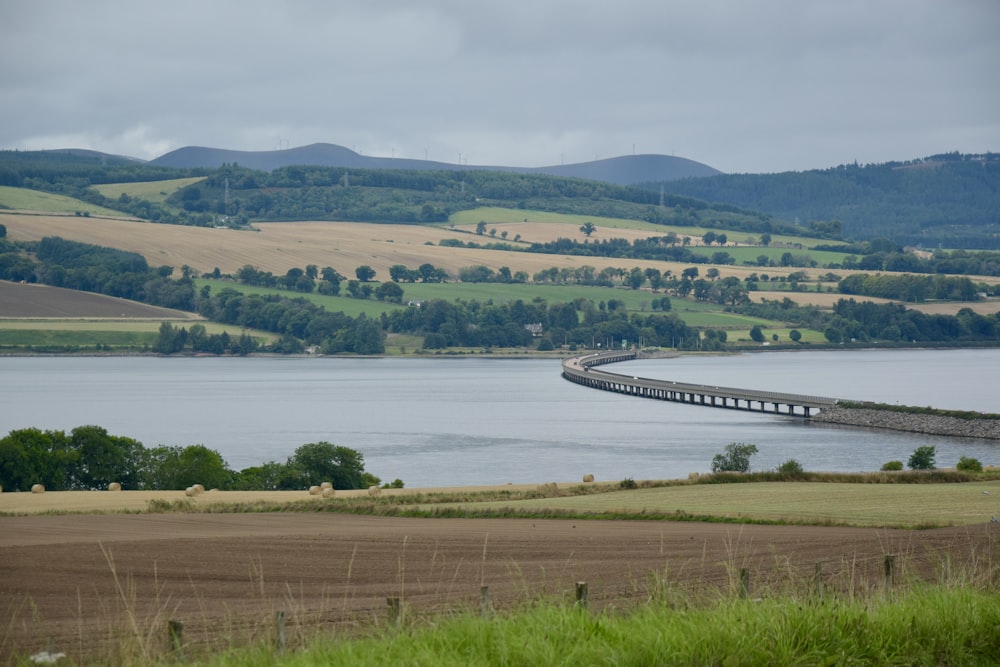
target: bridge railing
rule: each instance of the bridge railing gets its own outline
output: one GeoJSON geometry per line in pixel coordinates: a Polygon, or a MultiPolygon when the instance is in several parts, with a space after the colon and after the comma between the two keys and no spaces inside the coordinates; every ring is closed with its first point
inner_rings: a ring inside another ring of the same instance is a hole
{"type": "Polygon", "coordinates": [[[608,351],[583,355],[563,360],[562,364],[563,376],[570,381],[600,389],[643,396],[696,403],[700,401],[686,400],[687,394],[699,397],[701,404],[717,407],[741,407],[739,401],[747,402],[747,409],[751,409],[749,404],[753,402],[788,405],[791,414],[796,406],[803,408],[807,417],[810,409],[834,407],[839,399],[827,397],[679,382],[625,375],[595,368],[600,365],[635,359],[639,356],[634,351],[608,351]],[[713,399],[722,399],[721,406],[713,399]],[[734,405],[729,405],[727,401],[733,401],[734,405]]]}

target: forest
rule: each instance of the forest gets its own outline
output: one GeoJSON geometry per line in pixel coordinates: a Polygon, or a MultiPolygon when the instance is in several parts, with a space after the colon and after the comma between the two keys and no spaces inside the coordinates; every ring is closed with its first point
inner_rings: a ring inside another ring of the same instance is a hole
{"type": "Polygon", "coordinates": [[[762,212],[783,220],[798,220],[807,226],[819,221],[840,221],[845,239],[864,240],[885,237],[899,244],[927,248],[1000,249],[1000,155],[990,153],[979,155],[948,153],[905,162],[891,162],[867,165],[849,164],[826,169],[772,174],[732,174],[648,184],[648,189],[716,202],[724,202],[740,208],[762,212]]]}

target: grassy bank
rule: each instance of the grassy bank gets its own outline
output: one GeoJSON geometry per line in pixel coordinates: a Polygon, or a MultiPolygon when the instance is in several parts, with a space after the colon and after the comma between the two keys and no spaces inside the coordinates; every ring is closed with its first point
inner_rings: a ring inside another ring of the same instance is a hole
{"type": "Polygon", "coordinates": [[[547,604],[500,618],[485,620],[471,613],[356,641],[317,640],[303,651],[283,657],[266,648],[232,652],[207,661],[205,665],[394,665],[617,665],[689,664],[694,665],[993,664],[1000,653],[1000,600],[995,596],[966,589],[930,588],[891,599],[819,602],[788,596],[759,601],[725,600],[703,608],[677,608],[661,599],[629,614],[603,613],[596,616],[566,605],[547,604]]]}

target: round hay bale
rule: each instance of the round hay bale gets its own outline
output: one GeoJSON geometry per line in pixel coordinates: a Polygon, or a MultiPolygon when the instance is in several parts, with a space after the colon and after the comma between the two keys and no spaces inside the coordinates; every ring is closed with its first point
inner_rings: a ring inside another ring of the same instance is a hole
{"type": "Polygon", "coordinates": [[[378,485],[374,485],[369,487],[368,492],[370,497],[377,498],[381,496],[382,489],[378,485]]]}
{"type": "Polygon", "coordinates": [[[593,474],[585,474],[581,480],[585,483],[590,483],[594,482],[595,478],[593,474]]]}
{"type": "Polygon", "coordinates": [[[32,485],[31,489],[31,493],[39,494],[45,492],[45,486],[37,483],[32,485]]]}
{"type": "Polygon", "coordinates": [[[690,472],[688,476],[688,480],[691,481],[695,481],[699,479],[700,475],[700,473],[696,472],[690,472]]]}
{"type": "Polygon", "coordinates": [[[190,486],[185,489],[185,495],[188,497],[192,497],[196,495],[197,493],[194,487],[190,486]]]}
{"type": "Polygon", "coordinates": [[[321,487],[317,485],[314,485],[309,487],[308,492],[311,495],[320,495],[321,491],[321,487]]]}
{"type": "Polygon", "coordinates": [[[320,486],[321,486],[321,489],[333,489],[333,487],[332,483],[327,481],[328,482],[322,482],[320,486]]]}
{"type": "Polygon", "coordinates": [[[196,495],[200,494],[205,492],[205,487],[201,484],[196,484],[192,485],[192,489],[194,489],[196,495]]]}
{"type": "Polygon", "coordinates": [[[332,487],[322,488],[322,498],[330,498],[334,497],[335,493],[334,489],[332,487]]]}
{"type": "Polygon", "coordinates": [[[113,482],[108,484],[108,491],[121,491],[122,487],[120,483],[116,482],[113,482]]]}

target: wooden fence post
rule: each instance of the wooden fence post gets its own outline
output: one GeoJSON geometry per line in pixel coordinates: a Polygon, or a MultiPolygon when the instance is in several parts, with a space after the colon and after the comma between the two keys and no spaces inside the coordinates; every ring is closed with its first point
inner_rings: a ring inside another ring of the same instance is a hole
{"type": "Polygon", "coordinates": [[[184,622],[172,619],[168,621],[168,637],[170,650],[174,653],[181,659],[183,659],[183,638],[184,622]]]}
{"type": "Polygon", "coordinates": [[[481,615],[483,619],[489,618],[491,609],[489,594],[489,586],[483,585],[480,590],[480,599],[481,615]]]}
{"type": "Polygon", "coordinates": [[[892,588],[894,583],[895,567],[895,556],[892,554],[887,554],[884,558],[884,584],[887,589],[892,588]]]}
{"type": "Polygon", "coordinates": [[[401,609],[400,598],[396,597],[387,598],[389,624],[393,627],[399,627],[401,616],[401,609]]]}
{"type": "Polygon", "coordinates": [[[285,625],[285,612],[282,610],[278,610],[275,615],[276,637],[275,635],[276,647],[279,654],[284,654],[286,644],[285,625]]]}
{"type": "Polygon", "coordinates": [[[822,566],[820,562],[815,562],[815,568],[814,577],[815,589],[817,597],[822,597],[823,593],[822,566]]]}
{"type": "Polygon", "coordinates": [[[585,610],[588,606],[589,591],[587,582],[581,582],[576,582],[576,605],[585,610]]]}

